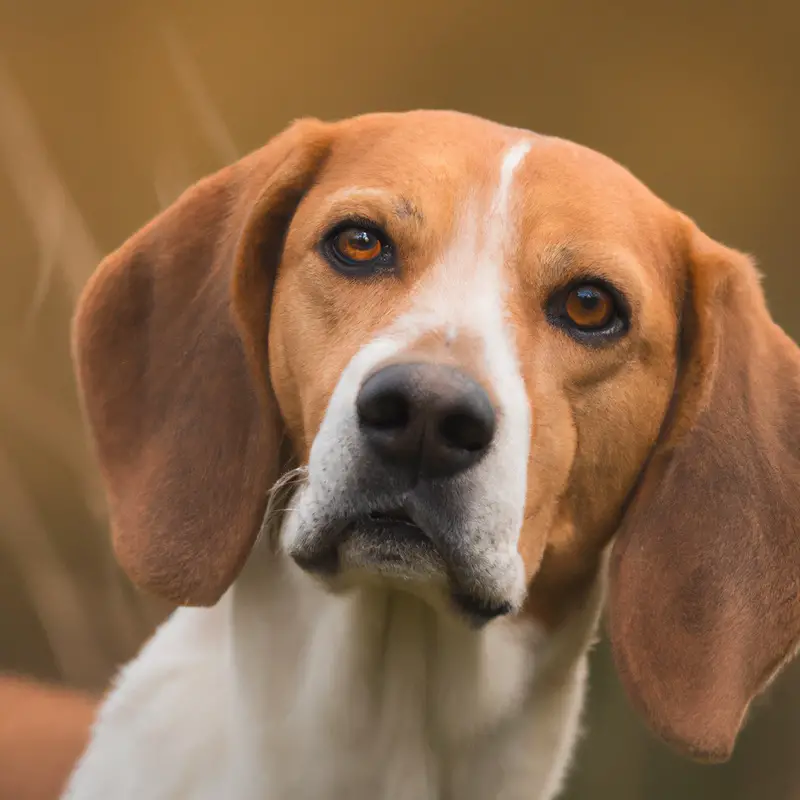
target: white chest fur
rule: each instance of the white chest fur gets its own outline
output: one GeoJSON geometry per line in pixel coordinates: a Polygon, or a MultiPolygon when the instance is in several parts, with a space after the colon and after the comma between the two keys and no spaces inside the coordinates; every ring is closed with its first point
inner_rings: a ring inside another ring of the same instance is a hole
{"type": "Polygon", "coordinates": [[[327,594],[289,562],[255,555],[232,591],[214,609],[176,611],[133,662],[123,670],[100,715],[91,744],[65,794],[71,800],[172,800],[446,800],[547,800],[557,793],[574,741],[583,693],[586,648],[596,617],[597,600],[557,635],[546,637],[531,621],[499,620],[476,633],[405,593],[366,589],[337,598],[327,594]]]}

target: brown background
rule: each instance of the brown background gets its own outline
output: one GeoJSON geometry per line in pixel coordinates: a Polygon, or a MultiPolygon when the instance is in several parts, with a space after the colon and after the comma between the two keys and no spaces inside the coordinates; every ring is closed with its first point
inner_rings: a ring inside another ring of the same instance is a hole
{"type": "MultiPolygon", "coordinates": [[[[538,0],[491,3],[487,0],[411,0],[406,3],[236,0],[139,3],[44,0],[0,4],[0,426],[0,666],[88,686],[102,687],[118,662],[131,654],[164,610],[138,596],[117,573],[106,543],[103,507],[78,416],[68,356],[68,321],[76,294],[98,259],[195,179],[264,142],[294,117],[310,114],[329,119],[370,110],[447,106],[581,141],[622,161],[667,199],[695,217],[710,234],[759,255],[774,316],[795,336],[800,335],[795,260],[800,162],[800,6],[793,2],[592,2],[588,0],[538,0]]],[[[800,666],[786,675],[757,709],[731,764],[712,768],[687,764],[653,741],[630,711],[602,646],[594,658],[590,711],[568,797],[598,800],[706,798],[786,800],[800,798],[800,666]]]]}

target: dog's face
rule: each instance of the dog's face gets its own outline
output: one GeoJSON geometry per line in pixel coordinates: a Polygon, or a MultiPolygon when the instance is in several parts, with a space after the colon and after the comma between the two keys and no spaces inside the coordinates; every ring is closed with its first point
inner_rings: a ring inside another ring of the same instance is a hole
{"type": "Polygon", "coordinates": [[[727,756],[751,699],[790,655],[800,637],[800,462],[800,362],[796,348],[769,319],[753,267],[744,256],[713,242],[615,163],[583,147],[457,114],[420,112],[370,116],[335,124],[302,121],[244,160],[199,183],[104,262],[85,292],[74,324],[78,375],[106,483],[118,557],[136,582],[181,603],[213,603],[236,577],[261,526],[270,489],[293,464],[301,476],[283,521],[278,547],[336,591],[365,581],[399,583],[479,625],[500,614],[531,614],[550,629],[558,626],[594,580],[603,549],[615,535],[610,581],[611,636],[617,661],[629,692],[659,734],[701,758],[727,756]]]}
{"type": "Polygon", "coordinates": [[[595,568],[599,552],[618,524],[621,506],[657,436],[674,384],[678,254],[666,207],[612,161],[575,145],[466,118],[414,115],[360,120],[344,127],[330,156],[292,218],[277,278],[269,337],[271,382],[299,462],[309,467],[286,524],[283,543],[300,564],[338,585],[385,575],[422,591],[442,590],[475,620],[519,609],[547,549],[549,568],[573,572],[576,581],[595,568]]]}

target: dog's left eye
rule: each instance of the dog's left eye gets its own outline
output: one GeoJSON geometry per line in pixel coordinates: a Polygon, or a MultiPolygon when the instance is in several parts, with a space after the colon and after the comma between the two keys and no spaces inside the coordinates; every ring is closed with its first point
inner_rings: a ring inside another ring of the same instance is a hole
{"type": "Polygon", "coordinates": [[[377,228],[357,225],[348,225],[333,230],[323,241],[323,252],[334,268],[346,274],[368,274],[382,268],[393,267],[393,247],[388,237],[377,228]]]}
{"type": "Polygon", "coordinates": [[[602,281],[581,281],[557,292],[549,301],[548,315],[552,324],[558,326],[574,338],[586,344],[599,343],[618,337],[625,333],[629,324],[626,304],[618,291],[602,281]]]}

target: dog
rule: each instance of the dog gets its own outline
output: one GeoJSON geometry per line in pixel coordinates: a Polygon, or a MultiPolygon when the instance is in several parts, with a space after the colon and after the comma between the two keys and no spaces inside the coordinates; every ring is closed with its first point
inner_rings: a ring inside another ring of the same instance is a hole
{"type": "Polygon", "coordinates": [[[82,294],[73,325],[73,349],[83,406],[106,488],[116,556],[135,584],[180,606],[115,681],[64,796],[69,800],[131,799],[548,800],[560,793],[579,731],[589,652],[604,601],[615,662],[630,699],[656,734],[690,758],[712,762],[728,759],[750,704],[793,655],[800,637],[800,364],[797,347],[770,318],[751,258],[711,239],[615,162],[585,147],[454,112],[379,113],[337,122],[298,120],[255,153],[199,182],[102,262],[82,294]]]}
{"type": "Polygon", "coordinates": [[[91,724],[97,709],[97,699],[88,694],[12,675],[3,675],[0,679],[0,792],[0,800],[53,800],[60,795],[77,760],[88,743],[91,724]]]}

